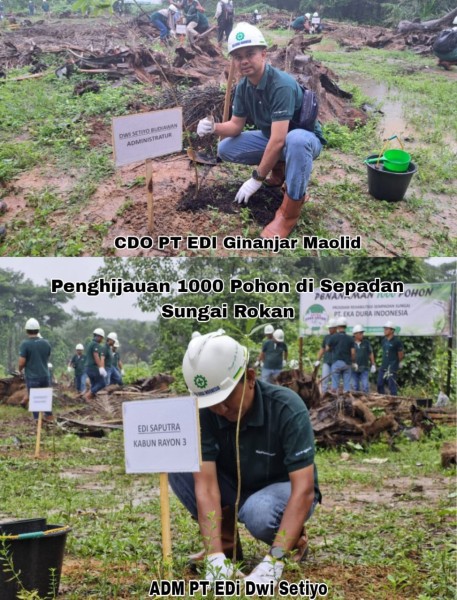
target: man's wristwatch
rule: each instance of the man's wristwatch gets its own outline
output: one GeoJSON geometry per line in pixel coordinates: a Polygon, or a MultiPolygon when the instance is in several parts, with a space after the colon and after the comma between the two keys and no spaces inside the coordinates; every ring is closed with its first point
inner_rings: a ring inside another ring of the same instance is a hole
{"type": "Polygon", "coordinates": [[[269,551],[269,553],[274,559],[279,560],[283,560],[286,555],[286,553],[281,547],[277,546],[272,546],[269,551]]]}
{"type": "Polygon", "coordinates": [[[261,177],[256,168],[252,171],[252,175],[251,175],[254,180],[262,182],[267,178],[265,177],[261,177]]]}

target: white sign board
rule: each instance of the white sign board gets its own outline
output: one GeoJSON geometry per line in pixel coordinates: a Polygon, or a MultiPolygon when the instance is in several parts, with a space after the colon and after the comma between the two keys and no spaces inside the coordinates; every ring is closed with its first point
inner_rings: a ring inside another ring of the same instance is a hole
{"type": "Polygon", "coordinates": [[[29,405],[28,410],[32,412],[52,412],[52,400],[53,388],[31,388],[29,391],[29,405]]]}
{"type": "Polygon", "coordinates": [[[322,292],[317,288],[313,293],[300,293],[300,336],[313,335],[324,335],[328,332],[326,326],[330,318],[346,317],[348,323],[347,333],[351,333],[353,325],[359,324],[363,326],[367,335],[383,336],[383,323],[389,320],[396,324],[396,335],[407,336],[444,336],[451,337],[453,333],[453,309],[454,283],[429,283],[427,284],[405,284],[403,293],[356,293],[346,297],[344,293],[322,292]]]}
{"type": "Polygon", "coordinates": [[[200,471],[200,435],[197,402],[195,397],[180,397],[176,398],[156,399],[123,403],[123,418],[126,473],[150,473],[195,472],[200,471]]]}
{"type": "Polygon", "coordinates": [[[114,118],[112,123],[113,145],[116,166],[120,166],[181,151],[182,147],[182,107],[114,118]]]}

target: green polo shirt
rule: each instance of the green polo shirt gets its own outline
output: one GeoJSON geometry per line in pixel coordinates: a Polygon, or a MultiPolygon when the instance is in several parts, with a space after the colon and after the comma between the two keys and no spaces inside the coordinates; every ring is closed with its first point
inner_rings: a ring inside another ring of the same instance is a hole
{"type": "Polygon", "coordinates": [[[74,368],[75,376],[79,376],[83,374],[85,366],[85,357],[82,353],[81,355],[75,354],[72,358],[70,362],[70,365],[74,368]]]}
{"type": "MultiPolygon", "coordinates": [[[[329,365],[331,365],[333,361],[332,356],[332,352],[330,351],[325,351],[323,357],[323,362],[329,365]]],[[[330,339],[333,334],[327,334],[324,338],[322,344],[322,348],[325,349],[329,344],[330,339]]]]}
{"type": "Polygon", "coordinates": [[[106,343],[104,347],[105,357],[105,362],[104,364],[105,368],[110,368],[112,367],[113,359],[113,354],[110,346],[106,343]]]}
{"type": "Polygon", "coordinates": [[[351,350],[355,347],[353,338],[347,334],[342,332],[331,334],[328,345],[332,353],[333,359],[333,363],[337,361],[343,361],[347,364],[352,364],[351,350]]]}
{"type": "Polygon", "coordinates": [[[48,341],[44,338],[32,337],[22,341],[19,351],[19,356],[26,359],[24,371],[26,378],[36,378],[49,377],[48,363],[51,352],[51,347],[48,341]]]}
{"type": "Polygon", "coordinates": [[[86,355],[85,368],[99,368],[95,361],[93,356],[94,352],[98,354],[101,359],[105,354],[104,344],[100,344],[93,340],[89,344],[87,348],[86,355]]]}
{"type": "Polygon", "coordinates": [[[114,368],[118,368],[120,357],[119,352],[115,351],[112,355],[112,365],[114,368]]]}
{"type": "Polygon", "coordinates": [[[365,371],[369,369],[370,363],[369,357],[372,353],[372,348],[370,343],[368,339],[363,338],[360,343],[354,340],[355,347],[356,353],[356,362],[358,366],[358,371],[365,371]]]}
{"type": "Polygon", "coordinates": [[[267,340],[263,343],[262,350],[264,357],[263,366],[267,369],[277,370],[281,370],[283,366],[284,353],[287,353],[288,349],[286,344],[283,342],[276,342],[273,340],[267,340]]]}
{"type": "MultiPolygon", "coordinates": [[[[302,399],[293,390],[256,380],[253,406],[241,423],[239,438],[242,490],[253,492],[275,483],[289,481],[289,473],[302,469],[314,463],[314,437],[308,411],[302,399]]],[[[202,457],[204,461],[216,462],[219,469],[236,479],[237,475],[235,441],[236,423],[232,423],[208,409],[201,409],[200,414],[202,457]]],[[[316,497],[320,498],[316,465],[314,465],[314,481],[316,497]]]]}
{"type": "Polygon", "coordinates": [[[403,351],[403,345],[399,338],[394,335],[389,341],[385,336],[381,342],[382,350],[382,361],[381,368],[384,369],[388,369],[388,368],[392,371],[397,372],[399,367],[398,351],[399,352],[403,351]]]}

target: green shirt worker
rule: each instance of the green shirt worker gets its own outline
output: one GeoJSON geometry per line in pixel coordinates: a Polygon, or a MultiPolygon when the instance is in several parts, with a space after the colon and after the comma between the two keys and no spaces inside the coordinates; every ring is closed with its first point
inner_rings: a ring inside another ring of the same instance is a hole
{"type": "Polygon", "coordinates": [[[169,479],[174,492],[189,511],[198,520],[205,547],[205,579],[232,579],[240,573],[233,573],[233,565],[225,558],[230,555],[235,544],[234,523],[234,508],[237,495],[236,425],[240,418],[239,447],[240,452],[241,492],[238,520],[244,524],[252,535],[270,546],[265,556],[246,579],[259,583],[270,583],[274,586],[281,577],[286,555],[299,560],[306,554],[307,542],[304,524],[310,517],[321,498],[314,461],[314,439],[307,408],[299,396],[289,389],[256,380],[255,370],[248,367],[248,350],[220,330],[191,340],[183,360],[183,375],[190,392],[197,397],[200,410],[202,465],[200,472],[192,474],[170,474],[169,479]]]}
{"type": "Polygon", "coordinates": [[[272,335],[272,339],[267,339],[263,344],[259,359],[263,364],[261,372],[261,380],[273,383],[276,377],[286,365],[288,356],[288,348],[284,340],[284,332],[280,329],[276,329],[272,335]]]}
{"type": "Polygon", "coordinates": [[[347,321],[345,317],[339,317],[336,322],[337,326],[337,333],[333,334],[329,339],[326,351],[332,353],[332,364],[331,371],[332,385],[331,392],[337,394],[341,377],[343,380],[343,392],[350,392],[351,382],[351,368],[356,371],[358,366],[355,362],[356,353],[355,352],[355,346],[353,338],[346,333],[347,321]]]}
{"type": "Polygon", "coordinates": [[[402,366],[402,362],[404,357],[404,351],[402,342],[395,334],[396,327],[392,321],[387,321],[384,325],[384,337],[381,343],[382,349],[382,362],[378,374],[377,389],[378,393],[385,394],[385,384],[387,384],[391,395],[394,396],[398,395],[397,377],[398,371],[402,366]]]}
{"type": "Polygon", "coordinates": [[[76,390],[80,393],[85,392],[85,364],[84,347],[82,343],[78,343],[75,348],[76,352],[71,359],[68,365],[67,370],[70,374],[74,370],[74,382],[76,390]]]}
{"type": "Polygon", "coordinates": [[[102,343],[105,336],[104,330],[100,328],[96,328],[93,332],[93,339],[86,348],[86,359],[85,364],[86,372],[91,384],[91,389],[84,397],[86,401],[90,400],[95,398],[97,392],[104,388],[107,385],[105,379],[107,375],[107,371],[105,369],[105,345],[102,343]]]}
{"type": "MultiPolygon", "coordinates": [[[[48,365],[51,352],[51,347],[48,341],[41,336],[40,331],[40,323],[35,319],[30,317],[25,324],[25,328],[27,339],[20,344],[18,368],[19,372],[24,372],[27,389],[29,391],[33,388],[46,388],[51,387],[51,377],[48,365]]],[[[45,421],[53,421],[52,412],[45,412],[45,421]]],[[[33,412],[34,419],[38,419],[38,412],[33,412]]]]}
{"type": "Polygon", "coordinates": [[[352,371],[352,383],[354,391],[361,391],[365,393],[369,393],[369,372],[374,373],[376,372],[375,360],[371,345],[368,339],[364,338],[364,329],[362,325],[358,324],[354,326],[353,331],[352,330],[355,346],[355,353],[356,351],[355,361],[357,368],[352,371]]]}
{"type": "Polygon", "coordinates": [[[250,178],[238,190],[234,201],[246,204],[264,182],[268,185],[281,186],[285,179],[287,191],[273,221],[260,233],[263,238],[286,238],[298,222],[312,168],[313,162],[320,154],[323,140],[319,123],[315,123],[314,132],[300,128],[299,121],[303,98],[303,91],[295,79],[290,75],[267,64],[267,45],[263,35],[258,28],[247,23],[238,23],[230,34],[228,41],[228,51],[242,77],[236,87],[231,119],[223,123],[216,123],[208,117],[198,122],[197,133],[201,136],[212,133],[225,138],[218,144],[218,155],[224,161],[258,166],[253,170],[250,178]],[[248,118],[255,123],[256,131],[243,131],[248,118]],[[266,179],[271,170],[272,176],[266,179]]]}
{"type": "Polygon", "coordinates": [[[321,390],[322,394],[325,394],[331,385],[330,377],[331,379],[331,368],[333,360],[331,352],[326,350],[331,336],[336,333],[337,329],[336,323],[336,319],[330,318],[327,325],[328,333],[324,338],[320,349],[317,356],[317,360],[315,361],[314,366],[317,369],[320,365],[322,359],[322,373],[320,382],[321,384],[321,390]]]}

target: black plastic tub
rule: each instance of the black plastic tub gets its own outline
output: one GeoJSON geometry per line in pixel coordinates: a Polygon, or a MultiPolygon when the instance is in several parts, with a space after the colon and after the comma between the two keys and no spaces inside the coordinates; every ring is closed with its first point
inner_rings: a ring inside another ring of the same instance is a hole
{"type": "MultiPolygon", "coordinates": [[[[375,198],[380,200],[395,201],[399,201],[403,199],[413,176],[417,171],[417,166],[411,161],[406,172],[401,173],[385,170],[380,162],[378,169],[376,164],[366,164],[368,176],[368,185],[369,193],[375,198]]],[[[377,158],[379,156],[375,154],[366,158],[369,159],[377,158]]]]}
{"type": "Polygon", "coordinates": [[[60,583],[66,539],[67,534],[71,528],[60,525],[46,525],[46,519],[28,519],[0,524],[0,535],[5,536],[25,534],[32,536],[41,532],[58,530],[41,537],[33,537],[22,539],[0,539],[0,543],[3,551],[3,543],[8,555],[8,560],[0,555],[0,600],[16,600],[18,592],[24,587],[27,591],[37,590],[40,597],[45,598],[52,598],[57,595],[60,583]],[[12,561],[13,571],[19,576],[20,584],[12,575],[8,563],[12,561]]]}

